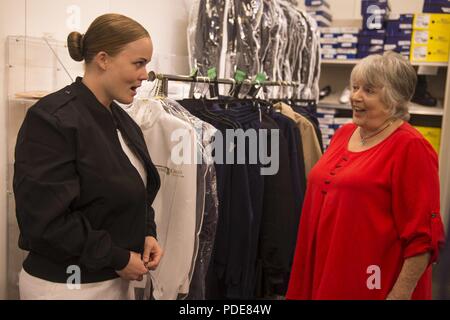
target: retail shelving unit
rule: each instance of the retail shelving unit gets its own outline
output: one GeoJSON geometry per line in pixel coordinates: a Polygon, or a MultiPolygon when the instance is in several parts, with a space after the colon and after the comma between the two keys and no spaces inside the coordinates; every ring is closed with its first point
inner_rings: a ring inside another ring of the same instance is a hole
{"type": "MultiPolygon", "coordinates": [[[[444,112],[444,109],[442,105],[442,101],[438,101],[438,105],[435,107],[429,107],[423,106],[416,104],[411,104],[409,110],[412,115],[422,115],[439,116],[443,116],[444,112]]],[[[351,110],[351,106],[349,105],[339,103],[339,99],[340,95],[338,93],[334,93],[319,102],[319,106],[322,108],[338,109],[343,110],[351,110]]]]}
{"type": "MultiPolygon", "coordinates": [[[[332,60],[328,59],[324,59],[323,61],[322,59],[322,64],[336,64],[341,65],[339,64],[348,65],[353,65],[357,64],[360,60],[361,59],[344,60],[334,59],[332,60]]],[[[439,67],[447,67],[449,63],[445,62],[412,62],[413,67],[414,66],[420,66],[439,67]]]]}

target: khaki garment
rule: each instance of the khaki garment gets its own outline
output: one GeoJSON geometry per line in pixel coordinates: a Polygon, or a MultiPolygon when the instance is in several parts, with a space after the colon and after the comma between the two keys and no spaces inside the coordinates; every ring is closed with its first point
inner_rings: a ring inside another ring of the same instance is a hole
{"type": "Polygon", "coordinates": [[[303,153],[305,165],[305,173],[307,177],[311,169],[315,165],[322,155],[322,153],[318,139],[315,130],[314,126],[308,119],[301,115],[297,113],[288,105],[281,102],[274,105],[274,108],[280,110],[282,114],[288,117],[294,121],[299,129],[300,130],[303,148],[303,153]]]}

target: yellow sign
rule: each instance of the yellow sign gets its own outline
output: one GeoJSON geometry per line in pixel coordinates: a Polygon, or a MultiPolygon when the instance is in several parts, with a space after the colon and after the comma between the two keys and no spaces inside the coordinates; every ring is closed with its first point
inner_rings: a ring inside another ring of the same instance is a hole
{"type": "Polygon", "coordinates": [[[448,32],[450,25],[450,15],[446,14],[432,14],[422,13],[420,14],[415,14],[413,25],[413,30],[438,30],[444,32],[448,32]]]}
{"type": "Polygon", "coordinates": [[[441,132],[441,128],[427,127],[414,126],[425,138],[433,147],[437,153],[438,154],[439,154],[440,148],[441,132]]]}

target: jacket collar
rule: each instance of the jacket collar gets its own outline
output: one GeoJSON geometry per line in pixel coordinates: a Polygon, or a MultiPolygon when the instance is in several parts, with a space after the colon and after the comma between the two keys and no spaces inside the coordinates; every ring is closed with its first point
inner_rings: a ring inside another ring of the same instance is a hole
{"type": "Polygon", "coordinates": [[[75,82],[72,85],[73,89],[75,90],[77,94],[85,103],[91,110],[96,111],[96,113],[103,113],[103,114],[111,116],[111,114],[106,107],[102,105],[95,95],[82,81],[82,77],[77,77],[75,82]]]}
{"type": "MultiPolygon", "coordinates": [[[[111,112],[103,106],[90,89],[82,82],[82,78],[78,77],[75,82],[71,85],[72,89],[83,102],[83,103],[89,110],[95,119],[101,126],[112,134],[117,135],[116,130],[119,129],[124,137],[137,154],[141,159],[146,167],[148,174],[152,176],[152,180],[159,185],[159,177],[152,162],[143,138],[139,134],[133,127],[137,126],[134,122],[121,107],[114,102],[111,105],[111,112]]],[[[154,198],[155,194],[155,186],[148,184],[147,188],[150,198],[154,198]]],[[[120,143],[118,139],[113,139],[113,141],[120,143]]]]}

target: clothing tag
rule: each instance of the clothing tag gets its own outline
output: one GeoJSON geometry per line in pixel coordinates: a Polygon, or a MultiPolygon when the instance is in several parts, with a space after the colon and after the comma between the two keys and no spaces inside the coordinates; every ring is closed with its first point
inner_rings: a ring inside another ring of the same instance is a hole
{"type": "Polygon", "coordinates": [[[234,79],[238,82],[242,82],[244,81],[246,77],[246,73],[244,71],[237,69],[235,73],[234,79]]]}
{"type": "Polygon", "coordinates": [[[158,171],[162,172],[167,175],[177,176],[180,177],[184,177],[182,170],[172,169],[164,166],[156,165],[155,166],[158,171]]]}
{"type": "Polygon", "coordinates": [[[214,66],[213,68],[208,69],[208,76],[210,80],[215,80],[217,77],[217,70],[214,66]]]}
{"type": "Polygon", "coordinates": [[[196,77],[198,73],[198,68],[194,68],[191,70],[190,77],[196,77]]]}
{"type": "Polygon", "coordinates": [[[261,84],[265,82],[267,80],[267,76],[266,73],[258,73],[256,76],[255,81],[257,84],[261,84]]]}

